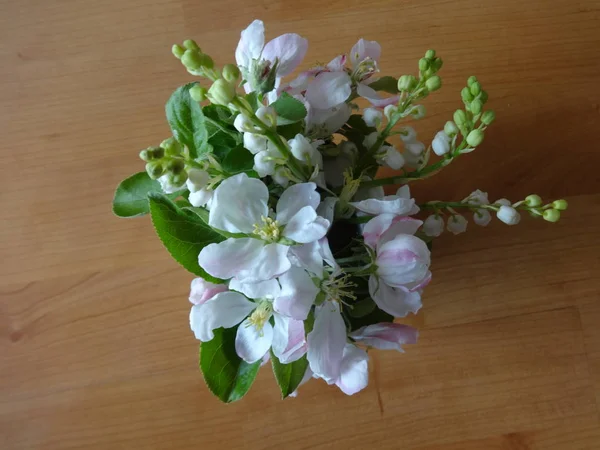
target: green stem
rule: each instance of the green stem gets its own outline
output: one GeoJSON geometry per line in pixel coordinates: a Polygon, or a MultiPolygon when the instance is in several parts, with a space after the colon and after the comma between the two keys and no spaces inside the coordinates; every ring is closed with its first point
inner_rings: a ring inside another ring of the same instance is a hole
{"type": "Polygon", "coordinates": [[[362,182],[360,186],[369,188],[391,184],[404,184],[413,181],[428,178],[447,165],[452,161],[453,157],[451,156],[443,159],[422,169],[411,172],[407,174],[371,180],[362,182]]]}
{"type": "Polygon", "coordinates": [[[364,261],[368,260],[368,255],[364,254],[366,255],[359,255],[350,257],[342,258],[337,258],[336,260],[339,264],[343,264],[349,262],[364,261]]]}

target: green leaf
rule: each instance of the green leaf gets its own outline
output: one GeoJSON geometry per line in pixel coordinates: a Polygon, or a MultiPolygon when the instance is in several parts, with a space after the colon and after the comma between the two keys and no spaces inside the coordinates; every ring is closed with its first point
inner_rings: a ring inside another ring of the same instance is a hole
{"type": "Polygon", "coordinates": [[[291,124],[277,126],[277,133],[283,137],[288,140],[293,139],[298,133],[302,134],[304,130],[304,124],[302,121],[298,121],[298,122],[291,124]]]}
{"type": "MultiPolygon", "coordinates": [[[[209,211],[204,208],[191,206],[187,206],[181,209],[189,211],[197,215],[204,223],[208,225],[209,219],[209,211]]],[[[218,233],[226,238],[245,238],[249,235],[242,233],[232,233],[221,230],[213,229],[212,230],[218,233]]]]}
{"type": "Polygon", "coordinates": [[[206,119],[211,119],[211,120],[225,125],[229,125],[233,124],[234,119],[235,115],[230,109],[222,105],[218,105],[210,104],[202,108],[203,113],[206,119]]]}
{"type": "Polygon", "coordinates": [[[364,317],[373,312],[376,307],[375,302],[370,298],[366,298],[356,302],[356,303],[352,304],[352,308],[348,308],[348,313],[350,317],[359,318],[364,317]]]}
{"type": "Polygon", "coordinates": [[[207,145],[208,135],[205,122],[205,118],[199,103],[192,99],[189,93],[189,89],[197,83],[191,83],[180,87],[173,93],[167,102],[165,107],[167,119],[174,137],[181,143],[187,146],[191,156],[194,160],[201,154],[207,151],[208,147],[207,145]]]}
{"type": "Polygon", "coordinates": [[[282,398],[286,398],[297,389],[305,374],[308,365],[308,361],[305,354],[300,359],[288,364],[282,364],[271,350],[271,359],[273,371],[277,382],[280,388],[282,394],[282,398]]]}
{"type": "Polygon", "coordinates": [[[372,312],[365,315],[361,317],[353,317],[350,315],[346,316],[349,322],[351,327],[351,332],[364,326],[385,322],[393,322],[394,318],[393,316],[377,308],[375,308],[372,312]]]}
{"type": "Polygon", "coordinates": [[[200,347],[200,367],[205,381],[211,392],[224,402],[229,403],[241,399],[248,391],[252,385],[260,368],[261,360],[249,365],[237,355],[235,348],[235,340],[237,327],[225,329],[221,328],[214,330],[214,338],[210,341],[202,343],[200,347]]]}
{"type": "Polygon", "coordinates": [[[298,100],[292,97],[288,94],[284,92],[275,102],[270,105],[276,111],[278,118],[282,118],[289,123],[297,122],[304,119],[307,113],[305,106],[298,100]]]}
{"type": "Polygon", "coordinates": [[[180,209],[168,198],[164,195],[156,193],[149,193],[150,211],[154,227],[160,239],[173,258],[189,271],[211,282],[218,283],[223,281],[207,274],[198,264],[198,255],[205,246],[223,241],[225,237],[213,230],[196,214],[186,209],[180,209]]]}
{"type": "Polygon", "coordinates": [[[398,81],[395,77],[389,76],[384,76],[369,84],[369,88],[370,87],[377,91],[382,91],[387,92],[393,94],[398,94],[398,81]]]}
{"type": "Polygon", "coordinates": [[[262,102],[258,99],[259,94],[255,91],[246,95],[245,97],[248,102],[251,106],[254,112],[256,112],[257,111],[259,107],[263,106],[262,102]]]}
{"type": "MultiPolygon", "coordinates": [[[[127,178],[120,183],[117,188],[113,200],[113,211],[115,215],[125,218],[139,216],[147,214],[149,210],[148,194],[152,192],[159,193],[163,193],[158,181],[151,179],[146,172],[139,172],[127,178]]],[[[174,199],[182,194],[179,192],[167,195],[169,198],[174,199]]]]}
{"type": "Polygon", "coordinates": [[[254,163],[254,156],[252,153],[242,146],[237,146],[229,151],[225,157],[221,161],[222,168],[231,175],[252,170],[254,163]]]}

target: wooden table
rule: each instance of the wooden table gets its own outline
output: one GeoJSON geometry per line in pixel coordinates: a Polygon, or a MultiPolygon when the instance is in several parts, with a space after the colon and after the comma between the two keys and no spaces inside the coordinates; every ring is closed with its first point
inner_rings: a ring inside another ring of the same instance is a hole
{"type": "Polygon", "coordinates": [[[600,449],[598,405],[600,398],[600,183],[598,174],[600,118],[600,9],[594,0],[410,1],[331,1],[267,2],[167,0],[159,1],[20,0],[0,2],[0,123],[2,146],[0,313],[0,449],[292,449],[357,448],[438,450],[563,449],[600,449]],[[437,177],[412,187],[420,201],[460,199],[476,188],[516,200],[534,192],[550,198],[566,196],[572,206],[558,225],[528,219],[512,229],[500,223],[439,240],[434,249],[434,282],[426,292],[424,309],[412,321],[421,327],[420,342],[403,353],[374,353],[370,387],[351,398],[317,380],[303,387],[298,398],[280,401],[270,368],[264,367],[248,397],[236,404],[222,405],[208,393],[197,368],[197,343],[188,327],[188,284],[192,277],[171,260],[154,235],[149,219],[117,220],[109,209],[116,182],[142,168],[136,152],[168,136],[162,108],[171,91],[190,79],[170,53],[170,45],[192,36],[221,64],[232,61],[240,30],[254,17],[265,19],[269,38],[291,30],[311,40],[306,65],[349,50],[360,35],[383,43],[382,68],[388,74],[412,73],[422,52],[433,46],[444,59],[444,89],[426,100],[429,116],[419,124],[422,139],[430,139],[460,104],[459,92],[470,74],[478,75],[498,116],[481,148],[446,169],[437,177]]]}

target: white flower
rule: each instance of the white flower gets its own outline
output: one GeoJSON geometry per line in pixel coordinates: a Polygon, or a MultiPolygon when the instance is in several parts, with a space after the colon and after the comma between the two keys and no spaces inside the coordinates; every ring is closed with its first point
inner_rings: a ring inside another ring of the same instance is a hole
{"type": "Polygon", "coordinates": [[[191,205],[195,207],[199,207],[208,206],[214,194],[214,191],[209,189],[204,188],[194,192],[190,192],[188,199],[191,205]]]}
{"type": "Polygon", "coordinates": [[[228,289],[227,285],[223,284],[215,284],[207,281],[202,278],[195,278],[191,283],[191,288],[189,298],[190,302],[195,305],[200,305],[213,298],[216,294],[227,291],[228,289]]]}
{"type": "Polygon", "coordinates": [[[253,168],[258,174],[262,178],[274,174],[276,166],[276,161],[274,160],[278,157],[269,151],[261,151],[256,153],[254,157],[254,164],[253,168]]]}
{"type": "Polygon", "coordinates": [[[231,238],[219,243],[213,243],[203,248],[199,256],[199,264],[206,272],[215,277],[223,279],[235,278],[241,281],[256,281],[267,280],[283,274],[292,266],[288,256],[289,244],[280,243],[282,238],[302,244],[313,242],[324,237],[330,225],[329,221],[317,215],[316,210],[320,202],[320,197],[316,190],[316,185],[312,182],[293,185],[285,190],[277,203],[275,219],[270,218],[268,205],[269,193],[268,189],[262,181],[249,177],[243,173],[224,180],[215,191],[209,216],[209,225],[214,228],[231,233],[241,233],[248,237],[231,238]]]}
{"type": "Polygon", "coordinates": [[[509,225],[515,225],[519,223],[521,218],[520,215],[516,209],[510,206],[502,205],[497,212],[497,218],[503,222],[509,225]]]}
{"type": "Polygon", "coordinates": [[[272,176],[273,179],[276,183],[285,188],[289,185],[290,180],[287,175],[286,168],[282,166],[278,166],[275,170],[272,176]]]}
{"type": "Polygon", "coordinates": [[[381,198],[371,198],[356,202],[350,202],[350,204],[359,210],[365,213],[374,215],[390,213],[398,215],[411,215],[416,214],[419,210],[415,203],[414,199],[410,198],[410,191],[408,185],[406,185],[399,188],[395,195],[384,196],[381,198]]]}
{"type": "Polygon", "coordinates": [[[206,188],[210,178],[209,174],[206,171],[194,168],[188,169],[188,178],[186,182],[187,187],[190,193],[188,199],[192,206],[198,207],[205,206],[211,199],[214,191],[206,188]]]}
{"type": "Polygon", "coordinates": [[[473,219],[473,221],[478,225],[482,226],[486,226],[490,223],[491,219],[491,215],[489,211],[486,209],[479,209],[474,212],[473,219]]]}
{"type": "Polygon", "coordinates": [[[252,132],[257,131],[256,127],[253,125],[249,118],[245,116],[246,115],[240,113],[236,117],[234,121],[234,127],[240,132],[252,132]]]}
{"type": "Polygon", "coordinates": [[[465,232],[467,227],[467,220],[461,215],[457,214],[453,214],[447,221],[447,230],[456,235],[465,232]]]}
{"type": "Polygon", "coordinates": [[[276,123],[276,115],[275,111],[272,107],[266,106],[260,106],[257,110],[255,114],[257,118],[267,126],[272,128],[276,123]]]}
{"type": "Polygon", "coordinates": [[[348,335],[358,343],[382,350],[396,350],[403,353],[402,344],[415,344],[417,341],[418,333],[417,329],[406,325],[394,323],[380,323],[376,324],[370,325],[361,328],[348,335]]]}
{"type": "Polygon", "coordinates": [[[322,144],[323,140],[317,140],[311,143],[306,137],[301,134],[297,134],[294,138],[288,141],[291,151],[295,158],[305,163],[308,163],[312,166],[322,168],[323,166],[323,161],[321,153],[318,150],[318,146],[322,144]]]}
{"type": "Polygon", "coordinates": [[[505,198],[502,198],[498,200],[493,204],[498,205],[510,206],[512,205],[511,201],[505,198]]]}
{"type": "MultiPolygon", "coordinates": [[[[470,204],[479,205],[485,205],[489,204],[488,194],[478,189],[474,191],[464,200],[466,201],[470,204]]],[[[509,201],[509,205],[510,207],[510,203],[509,201]]]]}
{"type": "Polygon", "coordinates": [[[374,145],[379,137],[379,133],[377,132],[373,132],[367,135],[366,135],[364,139],[363,140],[363,144],[366,149],[371,149],[374,145]]]}
{"type": "Polygon", "coordinates": [[[367,126],[372,127],[380,127],[383,117],[383,113],[379,110],[375,108],[365,108],[363,111],[363,119],[367,126]]]}
{"type": "Polygon", "coordinates": [[[439,215],[430,215],[424,222],[423,231],[427,236],[436,237],[440,236],[443,231],[444,227],[444,222],[443,218],[439,215]]]}
{"type": "Polygon", "coordinates": [[[414,128],[406,126],[407,127],[402,127],[398,130],[399,132],[400,139],[401,139],[403,143],[407,144],[408,143],[416,142],[417,133],[414,129],[414,128]]]}
{"type": "Polygon", "coordinates": [[[352,344],[348,343],[344,346],[340,369],[340,373],[335,383],[345,394],[352,395],[364,389],[368,384],[368,356],[366,351],[352,344]]]}
{"type": "Polygon", "coordinates": [[[269,147],[269,143],[268,139],[264,136],[247,132],[243,134],[243,144],[245,148],[255,155],[262,151],[267,151],[269,147]]]}
{"type": "Polygon", "coordinates": [[[405,150],[415,156],[421,156],[425,150],[425,146],[422,142],[418,141],[414,141],[410,142],[405,142],[404,144],[405,150]]]}
{"type": "Polygon", "coordinates": [[[432,148],[435,154],[439,156],[442,156],[446,154],[450,151],[450,146],[451,138],[443,131],[439,131],[434,138],[432,142],[432,148]]]}
{"type": "Polygon", "coordinates": [[[339,304],[334,301],[326,300],[323,304],[317,307],[315,311],[315,319],[313,329],[307,336],[308,346],[307,357],[311,369],[315,375],[326,380],[328,382],[334,382],[340,377],[343,354],[347,339],[346,330],[346,326],[341,314],[339,304]]]}
{"type": "Polygon", "coordinates": [[[403,155],[397,151],[395,147],[391,146],[383,145],[380,150],[382,156],[379,158],[384,165],[394,170],[399,170],[404,166],[405,162],[403,155]]]}
{"type": "Polygon", "coordinates": [[[158,178],[157,180],[159,183],[163,191],[167,194],[171,194],[176,192],[184,188],[185,184],[185,182],[184,182],[179,185],[174,185],[170,182],[168,173],[158,178]]]}
{"type": "Polygon", "coordinates": [[[384,114],[387,119],[390,120],[393,114],[394,115],[398,110],[398,106],[390,104],[390,105],[385,106],[384,110],[384,114]]]}

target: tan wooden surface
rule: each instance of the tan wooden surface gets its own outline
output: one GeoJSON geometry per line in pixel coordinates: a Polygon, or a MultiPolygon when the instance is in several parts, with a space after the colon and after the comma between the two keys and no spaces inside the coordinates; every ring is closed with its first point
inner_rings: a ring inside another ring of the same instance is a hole
{"type": "Polygon", "coordinates": [[[600,6],[596,0],[315,1],[81,0],[1,0],[0,5],[0,128],[2,132],[0,316],[0,449],[342,449],[495,450],[518,449],[571,450],[600,448],[598,409],[600,398],[600,149],[600,6]],[[420,125],[422,139],[430,139],[460,103],[459,92],[469,74],[479,77],[498,116],[481,149],[450,166],[437,177],[412,187],[421,201],[460,199],[476,188],[517,200],[534,191],[546,197],[568,196],[571,206],[562,223],[554,225],[526,219],[513,229],[499,224],[439,240],[434,249],[434,281],[426,293],[424,310],[410,321],[421,326],[421,340],[404,354],[376,353],[371,369],[372,382],[364,392],[350,398],[318,381],[303,387],[298,398],[280,401],[270,369],[264,367],[248,397],[236,404],[222,405],[207,392],[197,368],[197,343],[188,328],[187,286],[192,277],[174,263],[154,236],[149,219],[119,220],[111,215],[110,202],[116,182],[142,168],[136,152],[168,136],[162,107],[173,89],[191,79],[170,55],[170,45],[192,36],[220,63],[231,62],[240,31],[253,18],[264,19],[269,37],[295,30],[311,40],[306,65],[348,50],[360,35],[383,43],[383,72],[396,75],[412,71],[426,48],[435,47],[445,60],[443,90],[425,101],[430,114],[420,125]]]}

